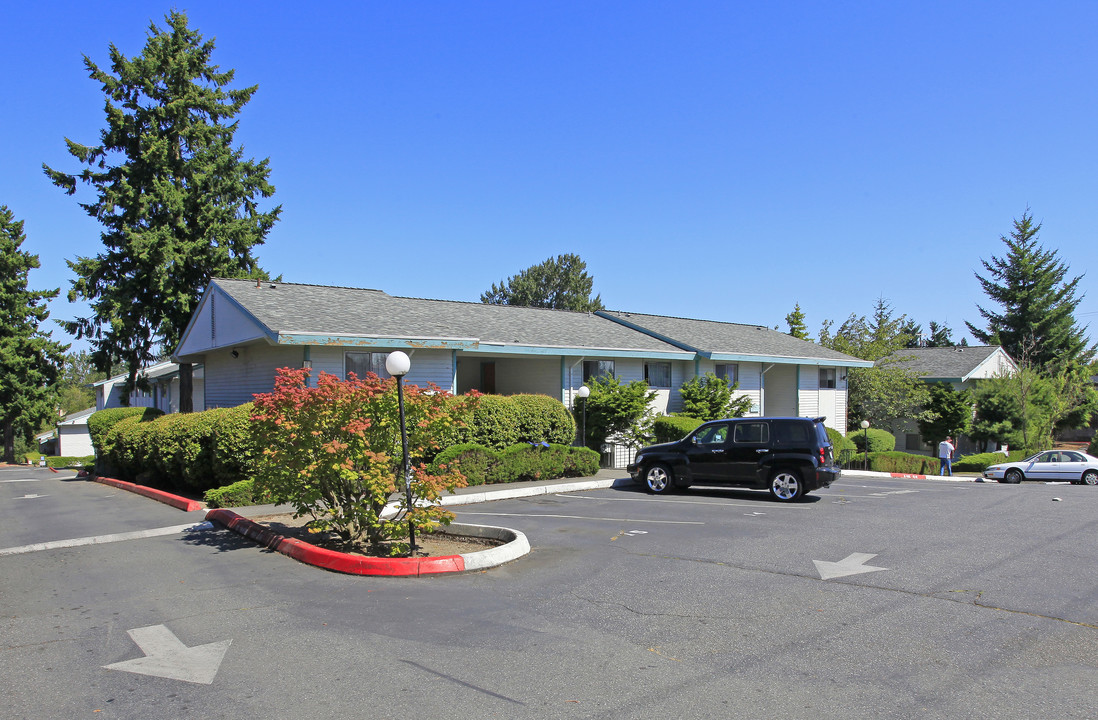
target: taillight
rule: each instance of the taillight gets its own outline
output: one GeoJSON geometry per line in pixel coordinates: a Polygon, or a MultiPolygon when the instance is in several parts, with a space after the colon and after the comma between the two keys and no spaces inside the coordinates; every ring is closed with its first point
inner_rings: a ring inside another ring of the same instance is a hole
{"type": "Polygon", "coordinates": [[[821,447],[819,450],[820,456],[820,465],[826,465],[826,448],[821,447]]]}

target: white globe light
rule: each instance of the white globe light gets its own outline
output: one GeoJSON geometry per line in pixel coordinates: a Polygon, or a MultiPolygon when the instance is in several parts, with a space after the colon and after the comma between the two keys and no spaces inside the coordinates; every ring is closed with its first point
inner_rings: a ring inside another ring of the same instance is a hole
{"type": "Polygon", "coordinates": [[[590,394],[590,389],[586,385],[582,385],[576,392],[577,396],[580,398],[587,398],[590,394]]]}
{"type": "Polygon", "coordinates": [[[386,370],[391,376],[398,377],[406,375],[410,368],[410,358],[404,352],[396,351],[388,354],[385,364],[386,370]]]}
{"type": "Polygon", "coordinates": [[[864,429],[869,428],[870,424],[868,420],[865,420],[861,421],[860,426],[864,429]]]}

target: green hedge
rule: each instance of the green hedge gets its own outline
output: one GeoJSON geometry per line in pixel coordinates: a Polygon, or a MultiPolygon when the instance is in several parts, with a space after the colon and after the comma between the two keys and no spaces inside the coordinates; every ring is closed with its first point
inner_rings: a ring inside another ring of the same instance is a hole
{"type": "Polygon", "coordinates": [[[118,418],[101,434],[97,452],[107,473],[126,480],[157,484],[166,487],[200,491],[219,487],[248,477],[259,452],[250,422],[252,404],[237,407],[213,409],[199,413],[160,415],[150,420],[133,413],[118,418]]]}
{"type": "Polygon", "coordinates": [[[826,430],[828,437],[833,447],[833,455],[837,459],[843,451],[856,451],[858,446],[847,436],[843,436],[839,431],[827,426],[826,430]]]}
{"type": "Polygon", "coordinates": [[[261,504],[267,501],[263,496],[256,496],[253,479],[245,479],[226,486],[207,490],[204,494],[204,499],[207,505],[212,508],[221,508],[238,507],[261,504]]]}
{"type": "Polygon", "coordinates": [[[1020,460],[1026,456],[1023,450],[1011,451],[1008,455],[998,452],[985,453],[968,455],[954,461],[951,467],[954,472],[982,472],[990,465],[1005,462],[1009,460],[1020,460]]]}
{"type": "Polygon", "coordinates": [[[858,453],[865,453],[866,436],[868,436],[869,450],[870,454],[895,451],[896,439],[889,431],[876,428],[870,428],[866,430],[859,429],[850,431],[846,437],[855,444],[858,453]]]}
{"type": "MultiPolygon", "coordinates": [[[[881,472],[925,475],[930,474],[937,474],[939,470],[939,462],[937,458],[894,451],[886,452],[870,452],[868,470],[881,472]]],[[[865,454],[858,454],[853,456],[846,466],[851,469],[865,469],[865,454]]]]}
{"type": "Polygon", "coordinates": [[[584,477],[593,475],[598,471],[600,455],[590,449],[559,444],[533,445],[527,443],[512,446],[501,451],[474,444],[463,444],[449,448],[438,455],[432,464],[431,470],[437,473],[442,466],[461,471],[470,486],[533,480],[545,480],[566,477],[584,477]]]}
{"type": "MultiPolygon", "coordinates": [[[[95,455],[89,456],[45,456],[46,466],[53,468],[73,468],[78,467],[82,468],[95,463],[95,455]]],[[[31,465],[38,466],[43,454],[36,452],[34,453],[26,453],[23,458],[31,465]]]]}
{"type": "Polygon", "coordinates": [[[497,449],[502,449],[522,442],[569,444],[576,439],[576,422],[560,400],[543,395],[521,394],[512,396],[489,395],[482,396],[470,416],[462,418],[466,426],[455,440],[497,449]]]}
{"type": "Polygon", "coordinates": [[[700,419],[679,415],[661,416],[655,418],[652,425],[652,430],[655,443],[673,442],[683,438],[703,423],[700,419]]]}

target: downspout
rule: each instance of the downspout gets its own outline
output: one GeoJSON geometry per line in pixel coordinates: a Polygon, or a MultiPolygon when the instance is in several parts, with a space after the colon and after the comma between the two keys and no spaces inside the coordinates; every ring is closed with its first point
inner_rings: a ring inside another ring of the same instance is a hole
{"type": "Polygon", "coordinates": [[[458,352],[456,348],[451,350],[451,371],[452,369],[451,387],[450,391],[452,395],[457,395],[458,382],[457,367],[457,356],[458,352]]]}
{"type": "MultiPolygon", "coordinates": [[[[308,344],[303,347],[303,361],[302,368],[311,370],[311,348],[308,344]]],[[[312,382],[311,371],[309,375],[306,379],[306,387],[310,387],[312,382]]]]}
{"type": "Polygon", "coordinates": [[[766,373],[776,365],[772,363],[770,365],[763,367],[763,368],[760,374],[760,416],[766,416],[765,397],[766,393],[765,384],[766,386],[765,377],[766,373]]]}

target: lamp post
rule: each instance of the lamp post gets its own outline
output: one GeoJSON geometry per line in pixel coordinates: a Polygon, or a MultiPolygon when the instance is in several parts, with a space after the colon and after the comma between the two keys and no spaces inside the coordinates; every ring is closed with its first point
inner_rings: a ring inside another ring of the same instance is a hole
{"type": "Polygon", "coordinates": [[[582,406],[582,426],[581,445],[586,448],[586,437],[585,433],[586,415],[586,400],[590,393],[590,389],[585,385],[580,386],[575,394],[583,401],[582,406]]]}
{"type": "Polygon", "coordinates": [[[389,353],[385,363],[386,371],[397,380],[398,405],[402,447],[402,470],[406,500],[409,516],[408,525],[410,541],[410,554],[416,550],[414,525],[411,516],[413,502],[411,488],[411,476],[408,451],[408,446],[403,395],[403,377],[410,370],[410,359],[406,353],[399,351],[389,353]]]}
{"type": "Polygon", "coordinates": [[[868,455],[869,451],[868,446],[868,436],[867,432],[870,425],[869,420],[862,420],[860,425],[863,430],[864,454],[864,469],[868,471],[868,455]]]}

